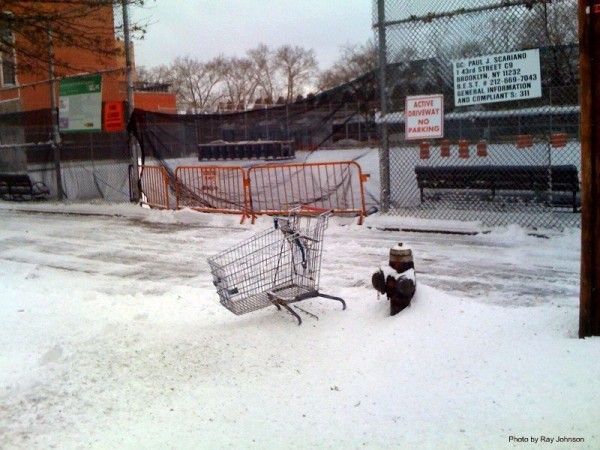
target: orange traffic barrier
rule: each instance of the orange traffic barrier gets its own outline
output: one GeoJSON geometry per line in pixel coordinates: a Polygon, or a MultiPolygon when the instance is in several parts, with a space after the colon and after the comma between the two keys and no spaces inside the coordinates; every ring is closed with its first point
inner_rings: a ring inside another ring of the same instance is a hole
{"type": "Polygon", "coordinates": [[[484,140],[480,140],[477,144],[476,149],[478,158],[479,157],[487,157],[488,155],[487,146],[487,142],[484,140]]]}
{"type": "Polygon", "coordinates": [[[459,158],[466,159],[468,159],[470,155],[469,154],[469,141],[467,140],[459,140],[459,158]]]}
{"type": "Polygon", "coordinates": [[[271,215],[286,214],[299,206],[332,210],[334,214],[352,214],[360,216],[359,223],[361,225],[366,214],[364,184],[370,175],[363,174],[360,165],[352,161],[294,164],[273,164],[252,166],[248,171],[249,200],[252,215],[265,214],[271,215]]]}
{"type": "Polygon", "coordinates": [[[565,147],[567,143],[567,134],[565,133],[553,133],[550,139],[552,147],[557,148],[561,147],[565,147]]]}
{"type": "Polygon", "coordinates": [[[429,159],[430,157],[430,143],[426,141],[424,141],[419,144],[420,149],[420,159],[429,159]]]}
{"type": "Polygon", "coordinates": [[[247,186],[245,171],[241,167],[229,166],[182,166],[176,168],[176,185],[177,209],[186,207],[203,212],[218,212],[242,215],[242,221],[249,216],[249,208],[246,185],[247,186]]]}
{"type": "Polygon", "coordinates": [[[530,135],[518,135],[517,138],[517,148],[521,149],[524,148],[529,148],[533,146],[533,137],[530,135]]]}
{"type": "Polygon", "coordinates": [[[140,173],[140,181],[142,197],[141,202],[152,207],[158,208],[169,209],[169,179],[168,174],[164,167],[160,166],[154,166],[142,165],[139,167],[140,173]]]}

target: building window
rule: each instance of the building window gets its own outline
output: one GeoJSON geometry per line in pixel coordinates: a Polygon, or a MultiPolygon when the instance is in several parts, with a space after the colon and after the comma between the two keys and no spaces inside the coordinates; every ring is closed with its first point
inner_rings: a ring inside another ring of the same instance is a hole
{"type": "Polygon", "coordinates": [[[14,41],[13,33],[8,29],[0,29],[0,63],[1,67],[0,76],[0,85],[3,86],[16,84],[16,69],[15,52],[13,47],[14,41]]]}

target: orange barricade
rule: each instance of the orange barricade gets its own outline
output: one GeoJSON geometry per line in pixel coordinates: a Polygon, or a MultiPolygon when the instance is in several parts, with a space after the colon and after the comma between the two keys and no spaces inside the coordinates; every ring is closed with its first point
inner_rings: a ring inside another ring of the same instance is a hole
{"type": "Polygon", "coordinates": [[[469,148],[469,141],[467,140],[459,140],[459,158],[466,159],[468,159],[470,155],[469,148]]]}
{"type": "Polygon", "coordinates": [[[143,195],[141,201],[149,206],[159,208],[169,209],[169,179],[168,174],[164,167],[160,166],[153,166],[143,165],[139,167],[140,175],[141,190],[143,195]]]}
{"type": "Polygon", "coordinates": [[[440,148],[440,155],[443,159],[444,158],[450,157],[450,141],[446,139],[441,141],[440,148]]]}
{"type": "Polygon", "coordinates": [[[252,166],[248,171],[249,201],[253,215],[262,214],[285,214],[295,207],[302,206],[331,210],[336,214],[354,214],[359,216],[361,224],[366,213],[364,189],[364,182],[370,177],[362,172],[360,165],[352,161],[338,162],[295,164],[273,164],[252,166]]]}
{"type": "Polygon", "coordinates": [[[487,145],[487,141],[485,140],[480,140],[477,144],[476,148],[477,156],[480,157],[486,157],[488,156],[487,145]]]}
{"type": "Polygon", "coordinates": [[[245,172],[241,167],[227,166],[184,166],[176,168],[177,190],[177,208],[189,208],[204,212],[218,212],[242,215],[242,221],[249,216],[250,209],[249,207],[245,172]]]}
{"type": "Polygon", "coordinates": [[[550,141],[553,148],[557,148],[564,147],[567,145],[567,141],[568,137],[566,133],[553,133],[551,136],[550,141]]]}
{"type": "Polygon", "coordinates": [[[521,149],[525,148],[529,148],[533,147],[533,136],[529,135],[518,135],[517,138],[517,148],[521,149]]]}

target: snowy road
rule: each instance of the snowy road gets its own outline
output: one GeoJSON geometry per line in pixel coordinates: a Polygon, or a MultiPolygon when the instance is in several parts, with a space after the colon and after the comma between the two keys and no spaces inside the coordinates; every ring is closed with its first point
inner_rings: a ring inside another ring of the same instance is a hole
{"type": "Polygon", "coordinates": [[[226,448],[365,448],[509,448],[509,436],[568,436],[585,438],[585,442],[548,448],[599,448],[600,355],[600,339],[577,340],[579,236],[575,231],[546,239],[530,237],[519,227],[473,236],[388,232],[351,225],[332,224],[327,232],[321,284],[323,291],[341,295],[349,302],[347,312],[320,300],[305,301],[302,307],[320,316],[318,321],[306,316],[304,326],[296,327],[292,318],[271,308],[238,318],[219,306],[205,258],[270,225],[267,219],[255,226],[237,224],[238,218],[117,206],[103,208],[119,217],[26,213],[0,208],[0,441],[5,448],[226,448]],[[394,318],[386,317],[387,306],[370,287],[370,275],[397,241],[408,242],[414,249],[420,286],[412,307],[394,318]]]}

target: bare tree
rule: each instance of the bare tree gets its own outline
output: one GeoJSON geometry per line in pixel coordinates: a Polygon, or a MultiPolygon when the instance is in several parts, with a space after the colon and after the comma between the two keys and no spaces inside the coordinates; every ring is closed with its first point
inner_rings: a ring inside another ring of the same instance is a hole
{"type": "Polygon", "coordinates": [[[482,44],[484,50],[488,53],[502,52],[539,47],[544,81],[552,85],[576,85],[578,75],[578,32],[577,1],[545,1],[535,2],[518,17],[501,14],[497,14],[491,17],[486,25],[473,30],[473,37],[482,44]],[[490,28],[494,30],[493,34],[489,32],[490,28]]]}
{"type": "Polygon", "coordinates": [[[251,60],[247,58],[241,58],[233,57],[226,60],[224,68],[224,98],[228,104],[228,109],[239,111],[247,108],[255,97],[255,94],[258,83],[253,71],[253,64],[251,60]]]}
{"type": "Polygon", "coordinates": [[[576,84],[578,75],[578,14],[576,2],[558,2],[551,4],[544,2],[533,7],[518,36],[520,45],[524,48],[533,47],[548,48],[551,56],[549,64],[551,68],[550,76],[554,85],[576,84]]]}
{"type": "Polygon", "coordinates": [[[144,66],[136,66],[136,77],[138,82],[159,83],[171,84],[174,83],[174,74],[171,66],[164,65],[154,66],[156,67],[147,68],[144,66]]]}
{"type": "Polygon", "coordinates": [[[318,86],[320,90],[326,90],[348,82],[376,69],[378,65],[378,55],[377,48],[373,41],[371,40],[361,45],[347,45],[342,48],[340,58],[335,62],[331,68],[324,71],[319,75],[318,86]]]}
{"type": "Polygon", "coordinates": [[[257,86],[258,94],[259,95],[268,99],[274,99],[281,91],[279,76],[279,70],[274,52],[266,44],[259,44],[256,48],[250,49],[247,53],[248,59],[252,62],[253,68],[253,72],[257,86]]]}
{"type": "Polygon", "coordinates": [[[218,57],[204,63],[196,59],[189,57],[178,57],[174,62],[170,68],[169,82],[173,84],[173,89],[176,94],[180,104],[185,106],[186,110],[192,113],[209,112],[215,109],[217,103],[224,95],[219,91],[218,86],[225,78],[227,67],[227,63],[223,57],[218,57]]]}
{"type": "MultiPolygon", "coordinates": [[[[5,53],[16,52],[19,56],[19,68],[23,70],[46,70],[49,57],[48,44],[49,36],[51,32],[54,47],[57,51],[54,56],[54,63],[57,69],[81,69],[60,58],[60,48],[73,48],[91,52],[98,58],[113,59],[123,52],[115,42],[115,30],[111,23],[108,27],[105,19],[108,14],[113,14],[113,8],[122,4],[122,0],[99,0],[35,1],[1,0],[0,8],[0,52],[5,53]]],[[[132,23],[131,32],[140,36],[145,32],[144,26],[132,23]]],[[[130,5],[143,5],[144,0],[124,0],[130,5]]]]}
{"type": "Polygon", "coordinates": [[[316,74],[318,66],[314,50],[296,46],[284,45],[277,50],[275,54],[275,58],[279,67],[282,72],[285,85],[285,97],[287,102],[291,102],[303,90],[305,90],[316,74]]]}

